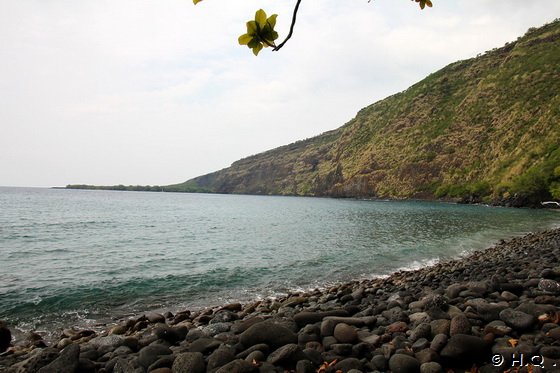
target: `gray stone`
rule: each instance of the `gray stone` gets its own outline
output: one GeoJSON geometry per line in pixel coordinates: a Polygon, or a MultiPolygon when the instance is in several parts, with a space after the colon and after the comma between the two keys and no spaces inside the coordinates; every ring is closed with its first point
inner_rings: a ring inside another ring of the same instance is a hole
{"type": "Polygon", "coordinates": [[[186,372],[191,373],[205,373],[206,369],[204,359],[202,353],[196,352],[185,352],[177,355],[172,366],[172,373],[184,373],[186,372]]]}
{"type": "Polygon", "coordinates": [[[463,314],[462,313],[455,316],[451,319],[449,332],[450,336],[452,336],[456,334],[471,334],[471,326],[470,322],[467,317],[463,314]]]}
{"type": "Polygon", "coordinates": [[[526,313],[520,311],[516,311],[509,308],[505,308],[499,315],[500,319],[513,328],[522,331],[530,329],[537,321],[535,317],[526,313]]]}
{"type": "Polygon", "coordinates": [[[336,363],[334,367],[336,372],[337,371],[348,372],[348,371],[353,369],[358,370],[363,370],[363,367],[364,368],[362,363],[359,359],[355,358],[346,358],[336,363]]]}
{"type": "MultiPolygon", "coordinates": [[[[236,359],[233,351],[229,348],[225,347],[220,347],[213,352],[208,358],[207,371],[211,371],[220,367],[236,359]]],[[[259,351],[254,351],[257,352],[259,351]]]]}
{"type": "Polygon", "coordinates": [[[440,373],[444,372],[442,367],[439,363],[435,362],[426,362],[420,366],[420,373],[440,373]]]}
{"type": "Polygon", "coordinates": [[[164,340],[172,344],[184,340],[189,330],[185,327],[171,327],[165,324],[159,324],[154,330],[154,334],[160,339],[164,340]]]}
{"type": "Polygon", "coordinates": [[[340,323],[335,326],[333,334],[337,341],[341,343],[352,343],[356,341],[358,337],[356,330],[354,327],[344,323],[340,323]]]}
{"type": "Polygon", "coordinates": [[[80,346],[74,343],[69,345],[61,351],[59,356],[53,361],[47,365],[38,370],[37,373],[74,373],[77,368],[79,364],[79,358],[80,346]]]}
{"type": "Polygon", "coordinates": [[[389,366],[390,370],[394,373],[416,373],[420,370],[420,365],[419,361],[415,358],[411,356],[403,354],[394,354],[389,361],[389,366]]]}
{"type": "Polygon", "coordinates": [[[189,347],[189,351],[192,352],[200,352],[204,354],[220,346],[221,342],[213,338],[200,338],[191,343],[189,347]]]}
{"type": "Polygon", "coordinates": [[[289,329],[283,326],[267,321],[255,324],[250,327],[240,335],[240,341],[246,348],[256,344],[265,343],[273,348],[277,348],[291,343],[297,343],[297,335],[289,329]]]}
{"type": "Polygon", "coordinates": [[[439,320],[434,320],[430,323],[432,336],[433,335],[442,334],[449,335],[450,324],[450,320],[442,319],[437,319],[439,320]]]}
{"type": "Polygon", "coordinates": [[[473,360],[477,360],[484,356],[484,352],[486,348],[485,343],[481,338],[475,336],[462,334],[456,334],[449,339],[447,345],[441,350],[440,356],[444,358],[468,362],[473,360]]]}
{"type": "Polygon", "coordinates": [[[548,279],[542,279],[539,281],[538,288],[541,290],[547,293],[556,294],[560,293],[560,284],[556,281],[548,279]]]}
{"type": "Polygon", "coordinates": [[[144,317],[151,323],[165,323],[165,317],[161,314],[153,312],[149,312],[144,315],[144,317]]]}
{"type": "Polygon", "coordinates": [[[35,372],[41,368],[47,365],[56,359],[59,355],[59,351],[55,348],[48,347],[43,349],[36,349],[30,352],[27,358],[20,362],[13,365],[12,368],[15,372],[35,372]]]}
{"type": "Polygon", "coordinates": [[[147,368],[157,360],[160,356],[165,355],[169,355],[173,352],[166,346],[158,344],[154,344],[145,347],[141,349],[138,355],[138,360],[139,364],[145,368],[147,368]]]}
{"type": "Polygon", "coordinates": [[[239,360],[239,359],[230,362],[217,370],[216,373],[247,373],[258,372],[257,367],[250,363],[244,360],[239,360]]]}
{"type": "Polygon", "coordinates": [[[431,345],[430,343],[430,348],[438,353],[444,348],[448,341],[448,336],[444,334],[437,334],[432,340],[431,345]]]}
{"type": "Polygon", "coordinates": [[[316,371],[314,366],[312,362],[308,360],[301,360],[297,362],[296,367],[296,373],[315,373],[316,371]]]}
{"type": "Polygon", "coordinates": [[[124,338],[120,336],[116,335],[110,335],[108,336],[96,337],[89,341],[89,345],[90,344],[97,348],[97,349],[101,355],[107,352],[112,352],[118,347],[124,344],[124,338]]]}
{"type": "Polygon", "coordinates": [[[296,344],[288,344],[281,347],[274,351],[268,356],[267,361],[268,362],[275,365],[282,364],[282,363],[295,364],[299,360],[305,359],[306,357],[300,347],[296,344]]]}
{"type": "Polygon", "coordinates": [[[412,344],[412,348],[413,352],[417,352],[426,348],[430,345],[430,342],[425,338],[421,338],[412,344]]]}

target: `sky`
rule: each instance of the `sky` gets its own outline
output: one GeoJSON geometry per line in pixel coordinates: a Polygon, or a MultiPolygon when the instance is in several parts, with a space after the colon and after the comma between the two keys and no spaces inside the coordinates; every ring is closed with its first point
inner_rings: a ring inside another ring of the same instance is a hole
{"type": "Polygon", "coordinates": [[[433,0],[434,8],[422,10],[410,0],[302,0],[293,38],[278,53],[265,49],[256,58],[247,47],[238,45],[236,37],[246,32],[245,24],[259,8],[278,15],[277,27],[281,39],[287,34],[295,0],[205,0],[196,6],[189,0],[0,0],[0,185],[49,187],[77,183],[104,185],[168,185],[224,168],[238,159],[334,129],[351,120],[361,108],[400,91],[454,61],[470,58],[522,36],[529,27],[538,27],[560,16],[560,0],[433,0]]]}

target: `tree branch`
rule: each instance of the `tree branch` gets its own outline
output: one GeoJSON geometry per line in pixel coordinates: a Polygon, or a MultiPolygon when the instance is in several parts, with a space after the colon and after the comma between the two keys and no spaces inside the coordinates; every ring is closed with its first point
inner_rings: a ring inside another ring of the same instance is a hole
{"type": "Polygon", "coordinates": [[[283,41],[277,46],[273,49],[273,51],[277,51],[282,48],[287,41],[292,37],[293,32],[296,21],[297,13],[298,12],[301,1],[302,0],[297,0],[297,2],[295,6],[292,18],[292,20],[289,33],[288,34],[284,41],[283,41]]]}

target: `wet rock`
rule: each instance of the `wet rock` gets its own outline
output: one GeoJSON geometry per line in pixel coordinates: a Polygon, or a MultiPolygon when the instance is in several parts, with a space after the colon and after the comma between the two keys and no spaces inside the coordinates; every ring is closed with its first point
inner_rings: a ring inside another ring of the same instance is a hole
{"type": "Polygon", "coordinates": [[[153,312],[149,312],[145,314],[144,315],[145,319],[150,323],[165,323],[165,317],[161,314],[153,312]]]}

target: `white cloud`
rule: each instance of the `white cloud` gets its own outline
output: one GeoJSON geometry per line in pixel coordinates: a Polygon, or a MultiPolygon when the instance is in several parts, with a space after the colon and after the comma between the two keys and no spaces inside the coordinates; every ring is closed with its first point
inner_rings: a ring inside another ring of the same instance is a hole
{"type": "Polygon", "coordinates": [[[362,107],[405,88],[447,63],[470,57],[520,36],[526,29],[552,20],[551,14],[559,14],[560,2],[553,0],[473,0],[466,2],[435,1],[434,8],[420,11],[414,3],[404,0],[346,1],[328,0],[303,2],[293,39],[279,52],[264,50],[258,58],[236,43],[238,35],[244,32],[244,24],[259,7],[279,14],[278,27],[284,36],[288,30],[293,3],[255,0],[206,0],[195,7],[191,1],[115,0],[32,0],[22,1],[0,0],[0,181],[0,185],[61,185],[74,182],[102,184],[164,184],[177,182],[227,166],[236,159],[338,127],[350,119],[362,107]]]}

